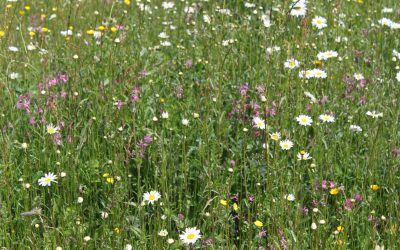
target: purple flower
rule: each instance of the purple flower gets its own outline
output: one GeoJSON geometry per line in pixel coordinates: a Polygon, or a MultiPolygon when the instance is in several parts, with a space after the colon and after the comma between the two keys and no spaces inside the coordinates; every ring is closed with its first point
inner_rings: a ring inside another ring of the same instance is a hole
{"type": "Polygon", "coordinates": [[[52,137],[53,144],[57,145],[61,145],[62,144],[61,137],[60,133],[57,132],[53,134],[52,137]]]}
{"type": "Polygon", "coordinates": [[[346,199],[344,204],[344,208],[349,211],[352,210],[353,204],[352,200],[348,198],[349,199],[346,199]]]}
{"type": "Polygon", "coordinates": [[[324,190],[328,189],[328,185],[327,187],[328,182],[325,180],[323,180],[321,184],[322,189],[326,189],[324,190]]]}
{"type": "Polygon", "coordinates": [[[237,203],[239,199],[238,197],[238,193],[234,194],[236,195],[231,196],[231,199],[232,201],[237,203]]]}
{"type": "Polygon", "coordinates": [[[203,242],[203,245],[212,245],[213,243],[213,239],[209,238],[204,240],[203,240],[202,244],[203,242]]]}
{"type": "Polygon", "coordinates": [[[400,155],[400,148],[395,148],[393,149],[392,150],[392,155],[395,157],[399,157],[400,155]]]}
{"type": "Polygon", "coordinates": [[[59,75],[58,73],[57,79],[60,81],[64,82],[64,83],[68,81],[69,77],[68,76],[66,73],[60,73],[59,75]]]}
{"type": "Polygon", "coordinates": [[[250,204],[254,202],[255,199],[254,196],[250,196],[249,195],[248,200],[250,204]]]}
{"type": "Polygon", "coordinates": [[[25,112],[30,113],[30,109],[29,111],[31,99],[30,94],[26,94],[18,97],[18,100],[16,105],[17,109],[21,109],[27,111],[25,112]]]}
{"type": "Polygon", "coordinates": [[[241,95],[245,95],[249,89],[249,85],[246,83],[242,85],[241,85],[239,89],[239,91],[241,95]]]}
{"type": "Polygon", "coordinates": [[[132,102],[137,102],[140,98],[140,89],[137,85],[133,90],[131,94],[131,98],[130,96],[132,102]]]}
{"type": "Polygon", "coordinates": [[[34,116],[32,116],[31,118],[30,116],[29,123],[31,125],[35,125],[36,124],[36,120],[34,116]]]}
{"type": "Polygon", "coordinates": [[[178,214],[178,219],[180,220],[184,220],[185,216],[181,213],[178,214]]]}
{"type": "Polygon", "coordinates": [[[149,134],[148,134],[144,136],[143,140],[145,144],[147,144],[151,143],[153,139],[151,135],[149,134]]]}
{"type": "Polygon", "coordinates": [[[258,233],[258,237],[262,238],[267,236],[267,232],[264,228],[258,233]]]}
{"type": "Polygon", "coordinates": [[[58,84],[58,80],[56,78],[48,80],[48,86],[54,86],[58,84]]]}
{"type": "Polygon", "coordinates": [[[363,198],[360,194],[356,194],[354,198],[356,202],[360,202],[364,199],[363,198]]]}

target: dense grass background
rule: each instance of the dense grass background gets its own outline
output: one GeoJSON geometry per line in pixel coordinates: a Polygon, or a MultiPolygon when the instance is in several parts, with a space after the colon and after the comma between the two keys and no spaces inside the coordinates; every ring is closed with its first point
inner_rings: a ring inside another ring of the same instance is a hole
{"type": "Polygon", "coordinates": [[[399,192],[400,185],[399,162],[399,83],[396,79],[400,58],[393,60],[392,49],[400,50],[400,31],[377,24],[383,16],[400,22],[400,4],[396,1],[385,0],[379,1],[309,1],[306,17],[289,16],[291,1],[253,1],[256,7],[248,9],[242,1],[176,1],[173,9],[165,10],[161,1],[114,1],[110,0],[26,1],[2,2],[0,8],[0,90],[1,153],[0,158],[0,246],[11,249],[124,249],[128,243],[135,249],[185,249],[178,236],[186,227],[198,227],[203,237],[191,249],[336,249],[371,249],[384,245],[386,249],[399,249],[399,192]],[[327,70],[327,79],[303,79],[298,76],[299,70],[316,68],[327,70]],[[292,140],[295,147],[285,152],[269,137],[272,132],[280,132],[283,138],[292,140]],[[55,145],[45,129],[51,123],[60,127],[61,145],[55,145]],[[59,177],[50,187],[40,187],[37,180],[50,171],[59,177]],[[157,190],[163,196],[153,206],[143,202],[143,193],[157,190]],[[316,63],[317,53],[329,50],[337,50],[339,57],[316,63]],[[329,26],[321,31],[310,25],[314,16],[324,16],[329,26]],[[268,129],[260,130],[253,128],[252,120],[257,111],[265,121],[268,129]],[[300,126],[295,119],[299,114],[308,114],[314,121],[310,127],[300,126]],[[30,112],[16,107],[21,95],[30,95],[30,112]],[[323,180],[332,181],[340,190],[336,196],[320,186],[323,180]],[[52,86],[45,85],[59,74],[68,75],[68,81],[52,86]],[[300,68],[291,70],[283,68],[288,58],[300,60],[300,68]],[[333,123],[318,123],[319,114],[332,114],[337,120],[333,123]],[[270,10],[272,27],[265,27],[260,16],[270,10]],[[312,160],[298,161],[296,155],[302,150],[309,152],[312,160]],[[362,201],[351,202],[351,211],[345,208],[345,201],[360,194],[362,201]],[[353,78],[354,73],[362,73],[366,80],[364,88],[353,78]],[[21,216],[34,208],[42,208],[39,215],[21,216]],[[383,117],[371,118],[366,111],[383,112],[383,117]],[[348,128],[355,123],[363,129],[359,134],[348,128]],[[319,101],[311,103],[304,91],[312,93],[319,101]],[[59,33],[69,29],[74,33],[66,37],[59,33]],[[157,235],[162,228],[168,231],[167,237],[157,235]],[[294,194],[295,201],[284,199],[287,194],[294,194]],[[381,12],[384,7],[393,8],[393,13],[381,12]],[[231,15],[220,13],[219,9],[230,9],[231,15]],[[262,229],[253,224],[257,219],[263,223],[262,229]],[[101,32],[101,38],[93,38],[93,31],[101,32]],[[152,142],[143,143],[146,135],[151,135],[152,142]],[[170,38],[159,38],[160,32],[165,32],[170,38]],[[162,41],[169,41],[172,46],[161,46],[162,41]],[[9,51],[9,46],[18,47],[18,52],[9,51]],[[182,119],[189,119],[188,127],[182,124],[182,119]],[[140,11],[139,4],[152,11],[140,11]],[[164,111],[169,113],[168,119],[161,118],[164,111]],[[370,185],[379,185],[379,190],[372,190],[370,185]],[[280,51],[267,52],[278,46],[280,51]],[[341,225],[345,230],[335,233],[341,225]],[[206,14],[211,22],[203,21],[206,14]],[[175,243],[166,243],[170,237],[175,243]],[[36,49],[28,50],[31,43],[36,49]],[[310,229],[313,222],[318,228],[310,229]]]}

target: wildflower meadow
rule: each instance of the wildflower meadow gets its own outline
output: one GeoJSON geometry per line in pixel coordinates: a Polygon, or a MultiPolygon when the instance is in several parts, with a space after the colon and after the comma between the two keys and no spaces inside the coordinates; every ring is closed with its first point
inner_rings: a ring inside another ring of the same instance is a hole
{"type": "Polygon", "coordinates": [[[124,250],[161,249],[254,249],[259,250],[324,249],[400,250],[400,1],[394,0],[53,0],[0,0],[0,249],[119,249],[124,250]]]}

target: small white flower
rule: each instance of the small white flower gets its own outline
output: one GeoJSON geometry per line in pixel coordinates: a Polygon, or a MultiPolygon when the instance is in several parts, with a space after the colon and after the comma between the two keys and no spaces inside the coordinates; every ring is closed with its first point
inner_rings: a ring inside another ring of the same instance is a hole
{"type": "Polygon", "coordinates": [[[356,80],[359,81],[364,79],[364,76],[360,73],[354,73],[354,75],[353,75],[356,80]]]}
{"type": "Polygon", "coordinates": [[[310,126],[312,124],[313,120],[311,119],[312,118],[306,115],[298,115],[300,116],[296,117],[296,120],[300,125],[305,126],[310,126]]]}
{"type": "Polygon", "coordinates": [[[36,50],[36,46],[31,43],[27,45],[27,50],[32,51],[32,50],[36,50]]]}
{"type": "Polygon", "coordinates": [[[81,204],[79,203],[83,203],[83,197],[78,197],[77,202],[77,203],[81,204]]]}
{"type": "Polygon", "coordinates": [[[108,213],[103,211],[102,213],[101,211],[101,218],[103,219],[107,219],[109,215],[108,213]]]}
{"type": "Polygon", "coordinates": [[[322,70],[318,69],[314,69],[311,71],[313,71],[312,73],[313,77],[318,78],[326,78],[327,76],[326,72],[322,70]]]}
{"type": "Polygon", "coordinates": [[[371,112],[372,111],[367,111],[366,114],[367,115],[373,118],[376,118],[383,117],[383,113],[382,112],[380,113],[375,112],[377,111],[373,111],[371,112]]]}
{"type": "Polygon", "coordinates": [[[127,244],[127,246],[126,244],[124,250],[132,250],[133,248],[131,244],[127,244]]]}
{"type": "Polygon", "coordinates": [[[288,150],[292,148],[293,146],[294,145],[292,141],[288,140],[284,140],[280,141],[280,146],[282,150],[288,150]]]}
{"type": "Polygon", "coordinates": [[[84,242],[85,241],[87,242],[91,240],[91,237],[89,236],[85,236],[84,238],[84,242]]]}
{"type": "Polygon", "coordinates": [[[161,46],[168,47],[172,45],[171,42],[167,41],[162,41],[160,44],[161,46]]]}
{"type": "Polygon", "coordinates": [[[172,9],[174,6],[174,2],[164,2],[163,1],[162,6],[165,10],[172,9]]]}
{"type": "Polygon", "coordinates": [[[161,115],[162,118],[164,119],[168,119],[169,117],[169,116],[168,112],[164,111],[161,115]]]}
{"type": "Polygon", "coordinates": [[[20,50],[18,48],[13,46],[9,46],[8,49],[12,52],[17,52],[20,50]]]}
{"type": "Polygon", "coordinates": [[[362,132],[362,128],[360,126],[356,125],[350,125],[350,131],[355,132],[362,132]]]}
{"type": "Polygon", "coordinates": [[[166,39],[170,37],[165,33],[167,32],[162,32],[160,33],[159,33],[158,37],[164,39],[166,39]]]}
{"type": "Polygon", "coordinates": [[[319,16],[317,16],[312,19],[312,25],[317,28],[320,29],[326,28],[327,26],[327,22],[326,18],[319,16]]]}
{"type": "Polygon", "coordinates": [[[155,204],[153,203],[157,201],[157,200],[161,198],[160,192],[159,194],[157,191],[152,191],[150,192],[144,193],[143,196],[144,201],[146,201],[150,204],[155,204]]]}
{"type": "Polygon", "coordinates": [[[56,178],[57,180],[57,176],[50,172],[47,174],[45,174],[45,176],[39,179],[38,182],[40,186],[51,186],[51,184],[52,182],[57,183],[56,178]]]}
{"type": "Polygon", "coordinates": [[[300,63],[295,59],[291,58],[293,59],[289,59],[285,61],[284,66],[286,68],[293,69],[299,67],[300,63]]]}
{"type": "Polygon", "coordinates": [[[173,244],[175,242],[174,239],[170,238],[167,240],[168,245],[169,244],[173,244]]]}
{"type": "Polygon", "coordinates": [[[298,160],[307,160],[312,159],[312,158],[308,152],[306,152],[302,151],[298,153],[297,156],[298,160]]]}
{"type": "Polygon", "coordinates": [[[400,70],[396,75],[397,82],[398,80],[400,83],[400,70]]]}
{"type": "Polygon", "coordinates": [[[295,200],[295,196],[292,194],[287,194],[289,195],[285,195],[284,198],[289,201],[294,201],[295,200]]]}
{"type": "Polygon", "coordinates": [[[182,119],[181,123],[183,124],[181,125],[188,126],[189,124],[189,120],[184,118],[185,119],[182,119]]]}
{"type": "Polygon", "coordinates": [[[335,121],[335,117],[330,115],[323,114],[319,116],[319,119],[323,122],[327,123],[331,123],[335,121]]]}
{"type": "Polygon", "coordinates": [[[158,234],[159,236],[164,237],[168,235],[168,231],[164,229],[162,231],[161,229],[159,233],[158,234]]]}
{"type": "Polygon", "coordinates": [[[254,117],[253,119],[254,127],[258,128],[259,129],[264,130],[266,126],[265,125],[264,119],[263,121],[260,117],[254,117]]]}
{"type": "Polygon", "coordinates": [[[317,228],[317,224],[313,222],[311,225],[311,229],[314,230],[318,229],[317,228]]]}
{"type": "Polygon", "coordinates": [[[301,16],[305,16],[306,14],[307,8],[306,4],[306,0],[302,0],[298,1],[293,1],[293,2],[290,7],[290,15],[298,17],[301,16]]]}
{"type": "Polygon", "coordinates": [[[180,235],[179,236],[182,241],[186,244],[188,245],[190,244],[194,244],[197,240],[201,238],[200,230],[199,230],[195,227],[193,228],[186,228],[184,232],[180,235]]]}
{"type": "Polygon", "coordinates": [[[20,77],[19,73],[12,72],[10,75],[10,79],[14,80],[20,77]]]}

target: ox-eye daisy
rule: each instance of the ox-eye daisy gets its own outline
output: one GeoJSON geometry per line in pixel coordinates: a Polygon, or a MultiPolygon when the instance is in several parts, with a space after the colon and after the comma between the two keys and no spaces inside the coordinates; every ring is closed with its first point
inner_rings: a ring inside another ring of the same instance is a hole
{"type": "Polygon", "coordinates": [[[150,192],[144,193],[143,195],[143,199],[149,203],[150,204],[152,204],[160,198],[161,198],[161,195],[156,191],[152,191],[150,192]]]}
{"type": "Polygon", "coordinates": [[[275,132],[275,133],[270,134],[270,138],[275,141],[278,141],[280,139],[281,135],[279,132],[275,132]]]}
{"type": "Polygon", "coordinates": [[[306,115],[298,115],[300,116],[296,117],[297,122],[301,125],[304,126],[310,126],[312,124],[313,120],[311,119],[312,118],[306,115]]]}
{"type": "Polygon", "coordinates": [[[309,153],[306,152],[302,150],[302,151],[297,154],[298,161],[299,160],[307,160],[312,159],[312,158],[309,153]]]}
{"type": "Polygon", "coordinates": [[[312,25],[317,28],[320,29],[326,28],[327,26],[327,22],[326,18],[319,16],[317,16],[312,19],[312,25]]]}
{"type": "Polygon", "coordinates": [[[197,240],[201,238],[200,230],[199,230],[195,227],[193,228],[186,228],[184,232],[179,236],[182,241],[186,244],[188,245],[190,244],[194,244],[197,240]]]}
{"type": "Polygon", "coordinates": [[[335,120],[334,116],[323,114],[319,116],[319,119],[323,122],[331,123],[335,121],[335,120]]]}
{"type": "Polygon", "coordinates": [[[265,124],[263,120],[259,117],[254,117],[253,119],[254,127],[258,128],[259,129],[264,130],[265,128],[265,124]]]}
{"type": "Polygon", "coordinates": [[[280,141],[280,146],[282,150],[288,150],[293,147],[293,142],[289,140],[284,140],[280,141]]]}
{"type": "Polygon", "coordinates": [[[52,125],[54,124],[49,124],[48,126],[47,124],[46,130],[48,134],[52,135],[58,132],[59,131],[59,127],[57,126],[52,125]]]}
{"type": "Polygon", "coordinates": [[[38,182],[40,186],[51,186],[52,181],[53,182],[57,183],[56,178],[57,180],[57,176],[50,172],[47,174],[45,174],[45,176],[39,179],[38,182]]]}
{"type": "Polygon", "coordinates": [[[292,58],[293,59],[287,59],[289,60],[285,61],[284,66],[286,68],[293,69],[299,67],[300,64],[298,60],[297,62],[297,60],[292,58]]]}

